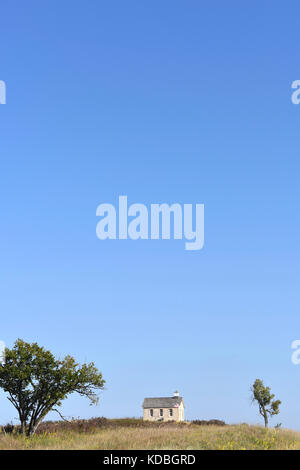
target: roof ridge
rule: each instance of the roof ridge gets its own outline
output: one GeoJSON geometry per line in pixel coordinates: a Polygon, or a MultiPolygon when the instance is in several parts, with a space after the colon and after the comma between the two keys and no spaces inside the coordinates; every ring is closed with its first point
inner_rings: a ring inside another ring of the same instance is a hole
{"type": "Polygon", "coordinates": [[[159,397],[145,397],[145,399],[148,398],[150,399],[157,398],[161,399],[162,398],[174,399],[183,398],[180,396],[175,396],[177,397],[172,396],[166,397],[167,396],[163,396],[159,397]]]}

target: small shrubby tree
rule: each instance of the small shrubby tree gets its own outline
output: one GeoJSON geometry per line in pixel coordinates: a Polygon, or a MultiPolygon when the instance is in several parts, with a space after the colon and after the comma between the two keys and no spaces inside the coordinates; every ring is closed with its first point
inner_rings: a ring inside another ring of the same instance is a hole
{"type": "Polygon", "coordinates": [[[279,407],[282,401],[278,400],[273,400],[275,396],[274,394],[271,394],[270,387],[264,386],[263,381],[257,378],[251,388],[252,396],[252,402],[257,402],[259,407],[259,412],[264,419],[266,429],[268,426],[268,418],[273,416],[279,414],[279,407]]]}
{"type": "Polygon", "coordinates": [[[105,381],[93,363],[79,365],[72,356],[67,356],[62,360],[55,359],[54,355],[36,343],[30,344],[18,339],[12,349],[5,348],[5,361],[0,365],[0,386],[8,395],[8,399],[17,410],[20,421],[20,432],[32,436],[43,419],[51,411],[58,411],[54,407],[59,407],[64,399],[73,392],[89,398],[92,404],[96,404],[99,400],[96,391],[103,389],[105,381]]]}

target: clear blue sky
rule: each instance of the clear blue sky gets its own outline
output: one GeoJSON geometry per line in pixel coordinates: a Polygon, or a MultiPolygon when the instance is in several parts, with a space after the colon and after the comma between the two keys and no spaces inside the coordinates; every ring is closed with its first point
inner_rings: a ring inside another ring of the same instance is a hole
{"type": "MultiPolygon", "coordinates": [[[[299,189],[300,107],[291,103],[291,82],[300,78],[299,56],[300,2],[246,1],[110,1],[11,1],[1,3],[0,78],[7,84],[7,104],[0,109],[1,324],[0,337],[10,348],[17,337],[37,342],[61,356],[70,353],[80,361],[95,361],[107,381],[99,406],[93,409],[83,398],[69,398],[61,410],[68,416],[140,416],[144,396],[169,396],[177,387],[186,400],[186,418],[217,418],[232,422],[259,422],[258,410],[250,404],[249,387],[257,377],[263,379],[283,402],[282,411],[272,422],[300,429],[300,368],[291,364],[291,341],[300,338],[299,305],[299,189]],[[102,202],[116,203],[119,195],[127,195],[130,203],[205,203],[205,248],[199,252],[185,251],[183,241],[101,241],[96,238],[96,207],[102,202]]],[[[5,422],[17,415],[2,393],[0,421],[5,422]]]]}

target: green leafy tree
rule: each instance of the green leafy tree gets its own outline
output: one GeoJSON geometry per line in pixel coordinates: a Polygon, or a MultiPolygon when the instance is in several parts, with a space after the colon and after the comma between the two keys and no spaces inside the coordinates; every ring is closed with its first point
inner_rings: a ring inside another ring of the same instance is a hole
{"type": "Polygon", "coordinates": [[[252,396],[252,402],[257,402],[259,407],[259,412],[264,419],[266,429],[268,426],[268,418],[273,416],[279,414],[279,407],[282,401],[278,400],[273,400],[275,396],[274,394],[271,394],[270,387],[264,386],[263,381],[257,378],[251,388],[252,396]]]}
{"type": "Polygon", "coordinates": [[[60,412],[55,408],[60,406],[62,401],[72,393],[75,392],[90,399],[91,405],[98,402],[97,390],[103,389],[105,381],[93,363],[79,365],[72,356],[67,356],[62,360],[55,359],[54,354],[35,343],[30,344],[18,339],[11,350],[6,348],[4,361],[0,366],[0,386],[8,395],[8,399],[17,410],[21,424],[20,429],[21,433],[32,436],[43,419],[50,411],[60,412]]]}

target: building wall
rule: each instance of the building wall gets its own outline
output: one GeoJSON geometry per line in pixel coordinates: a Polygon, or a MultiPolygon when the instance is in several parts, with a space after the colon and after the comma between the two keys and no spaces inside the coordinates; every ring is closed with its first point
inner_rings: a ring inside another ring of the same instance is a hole
{"type": "Polygon", "coordinates": [[[172,408],[173,414],[173,416],[170,416],[170,408],[153,408],[153,418],[150,414],[150,409],[146,408],[147,409],[143,409],[143,419],[149,421],[156,421],[160,420],[167,421],[184,421],[184,407],[182,403],[178,408],[172,408]],[[163,415],[161,418],[160,413],[160,409],[164,410],[163,411],[163,415]]]}

